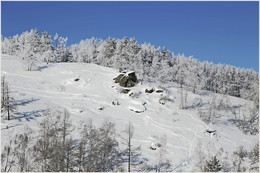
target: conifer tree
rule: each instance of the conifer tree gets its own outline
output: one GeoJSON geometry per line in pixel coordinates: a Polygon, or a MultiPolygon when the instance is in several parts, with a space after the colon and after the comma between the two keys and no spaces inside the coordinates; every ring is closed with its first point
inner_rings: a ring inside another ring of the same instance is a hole
{"type": "Polygon", "coordinates": [[[209,161],[206,161],[206,166],[205,164],[204,171],[207,172],[219,172],[221,169],[220,161],[215,157],[217,156],[213,156],[209,161]]]}

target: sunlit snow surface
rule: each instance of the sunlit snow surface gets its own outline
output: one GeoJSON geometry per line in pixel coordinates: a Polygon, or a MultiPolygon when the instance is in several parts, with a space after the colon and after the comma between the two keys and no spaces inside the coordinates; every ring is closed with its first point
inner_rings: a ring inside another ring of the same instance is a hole
{"type": "MultiPolygon", "coordinates": [[[[207,125],[198,118],[197,109],[179,110],[180,100],[179,89],[177,85],[165,84],[165,87],[172,101],[165,104],[166,105],[158,104],[162,94],[154,92],[150,94],[145,93],[145,89],[153,87],[158,88],[157,84],[143,85],[139,84],[131,89],[128,94],[120,93],[119,90],[120,86],[114,83],[113,78],[117,77],[119,73],[114,69],[104,67],[93,64],[79,63],[64,63],[50,64],[46,66],[42,66],[39,71],[26,71],[26,67],[22,63],[17,57],[2,55],[1,60],[2,67],[1,73],[5,75],[12,91],[12,95],[16,100],[24,104],[17,107],[20,118],[1,123],[1,142],[2,148],[8,141],[10,137],[18,133],[22,133],[26,125],[35,130],[39,127],[39,123],[42,118],[42,113],[50,108],[54,107],[61,110],[65,108],[70,112],[73,123],[76,127],[73,136],[77,138],[80,134],[78,129],[85,120],[92,119],[94,124],[99,127],[105,121],[110,121],[115,122],[117,133],[124,135],[122,132],[129,121],[133,123],[135,129],[134,140],[134,145],[141,145],[143,156],[148,159],[149,164],[155,163],[158,159],[158,150],[151,150],[149,145],[158,143],[163,135],[167,136],[167,157],[170,161],[175,171],[194,171],[193,167],[195,151],[199,140],[205,147],[210,141],[217,148],[223,148],[231,154],[239,145],[243,145],[248,149],[252,148],[253,144],[258,140],[258,135],[255,136],[245,135],[236,127],[226,120],[233,118],[230,113],[220,117],[217,123],[207,125]],[[217,135],[215,136],[205,133],[206,129],[217,130],[217,135]],[[138,98],[129,97],[130,92],[141,93],[138,98]],[[117,103],[118,100],[119,105],[113,105],[112,102],[117,103]],[[142,111],[140,114],[134,111],[142,111]],[[104,107],[103,111],[98,109],[104,107]]],[[[188,106],[191,105],[199,98],[206,104],[210,101],[213,94],[207,91],[199,91],[199,94],[194,94],[188,90],[188,106]]],[[[251,104],[251,102],[241,99],[233,97],[229,97],[232,104],[237,105],[251,104]]],[[[222,96],[214,94],[218,97],[222,96]]]]}

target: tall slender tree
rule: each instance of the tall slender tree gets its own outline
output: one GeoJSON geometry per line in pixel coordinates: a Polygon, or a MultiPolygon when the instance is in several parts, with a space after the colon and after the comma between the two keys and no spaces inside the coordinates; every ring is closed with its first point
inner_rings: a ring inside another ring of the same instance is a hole
{"type": "Polygon", "coordinates": [[[127,171],[130,172],[131,172],[132,168],[137,166],[143,163],[143,162],[140,157],[141,155],[141,147],[140,145],[136,147],[133,146],[134,127],[131,122],[129,122],[124,131],[124,132],[126,136],[123,140],[123,144],[126,146],[126,150],[125,154],[127,161],[128,166],[127,171]]]}

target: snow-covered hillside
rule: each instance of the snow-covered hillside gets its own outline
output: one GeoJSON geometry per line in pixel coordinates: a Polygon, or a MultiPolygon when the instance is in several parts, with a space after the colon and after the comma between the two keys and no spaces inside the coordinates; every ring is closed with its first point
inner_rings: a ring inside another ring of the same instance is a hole
{"type": "MultiPolygon", "coordinates": [[[[1,74],[5,76],[9,84],[12,95],[16,100],[21,103],[17,108],[16,118],[11,120],[2,120],[1,127],[1,143],[2,149],[7,144],[9,139],[16,134],[21,133],[26,125],[34,130],[38,129],[43,113],[51,108],[63,110],[65,108],[70,112],[73,124],[76,128],[72,136],[77,137],[80,135],[78,130],[84,121],[93,120],[94,125],[101,126],[104,121],[110,121],[116,124],[117,133],[124,135],[122,132],[125,128],[130,120],[133,124],[135,129],[134,140],[134,145],[141,145],[142,151],[142,157],[146,158],[151,166],[158,161],[159,149],[155,150],[150,149],[151,144],[157,144],[164,134],[167,138],[167,152],[166,156],[172,165],[172,171],[196,171],[195,165],[197,156],[196,151],[199,141],[202,145],[204,150],[211,150],[215,152],[221,148],[225,151],[229,153],[229,158],[238,146],[242,145],[249,150],[258,139],[259,135],[246,135],[233,124],[230,120],[234,118],[230,112],[220,111],[214,124],[205,124],[199,117],[196,103],[201,99],[202,109],[206,110],[214,94],[219,99],[224,96],[207,91],[199,91],[194,95],[190,89],[184,87],[184,94],[187,90],[187,109],[180,109],[181,100],[180,90],[179,86],[171,83],[160,85],[155,83],[142,85],[139,83],[126,94],[120,92],[123,88],[114,82],[113,78],[117,77],[119,73],[114,69],[86,63],[60,63],[43,66],[37,71],[26,71],[20,59],[16,57],[6,55],[2,55],[1,60],[2,65],[1,74]],[[151,89],[151,88],[164,90],[162,93],[146,93],[144,89],[151,89]],[[167,100],[165,104],[160,104],[159,99],[167,96],[167,100]],[[205,130],[217,130],[215,135],[210,134],[205,130]],[[135,97],[129,97],[130,93],[134,93],[135,97]],[[112,102],[120,104],[113,105],[112,102]],[[139,110],[141,113],[134,112],[139,110]]],[[[241,107],[253,104],[251,101],[229,96],[227,96],[233,107],[241,107]]]]}

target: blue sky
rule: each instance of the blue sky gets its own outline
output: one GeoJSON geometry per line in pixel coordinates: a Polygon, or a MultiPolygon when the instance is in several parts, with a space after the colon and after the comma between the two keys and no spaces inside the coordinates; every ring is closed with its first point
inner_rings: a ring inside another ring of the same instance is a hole
{"type": "Polygon", "coordinates": [[[105,39],[110,36],[116,38],[131,37],[135,37],[139,43],[149,42],[157,46],[165,46],[176,54],[182,53],[186,56],[193,56],[201,61],[207,60],[215,63],[230,64],[238,67],[251,68],[259,72],[259,7],[258,2],[2,2],[1,3],[2,36],[6,37],[21,33],[32,28],[37,28],[41,31],[48,31],[51,35],[57,33],[62,36],[68,36],[70,45],[76,43],[83,39],[94,37],[105,39]]]}

